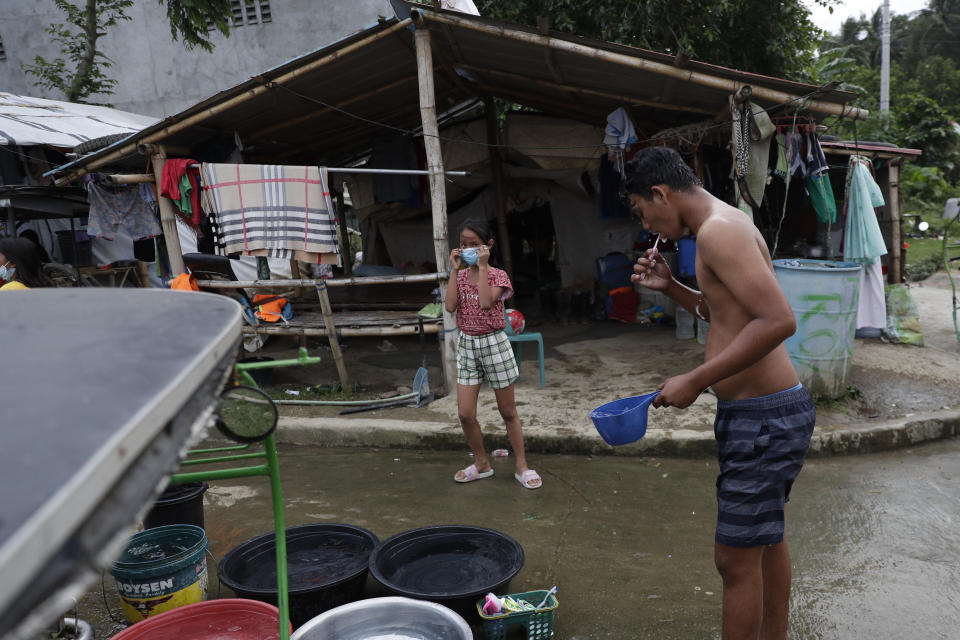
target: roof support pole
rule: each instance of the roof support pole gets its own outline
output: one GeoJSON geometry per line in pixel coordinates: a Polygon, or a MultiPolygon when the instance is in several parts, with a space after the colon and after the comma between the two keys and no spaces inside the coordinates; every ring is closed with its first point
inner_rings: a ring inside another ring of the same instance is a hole
{"type": "MultiPolygon", "coordinates": [[[[429,175],[434,247],[438,272],[448,264],[449,256],[448,223],[443,164],[435,101],[434,75],[429,31],[420,23],[414,34],[417,60],[421,121],[429,175]]],[[[443,373],[443,389],[445,393],[453,393],[456,389],[455,333],[456,325],[453,314],[446,311],[445,304],[448,278],[441,278],[439,289],[443,303],[443,332],[441,336],[440,345],[443,373]]]]}
{"type": "Polygon", "coordinates": [[[498,227],[499,248],[504,261],[505,270],[511,278],[514,278],[513,264],[511,246],[506,217],[506,197],[503,173],[498,146],[498,127],[493,98],[489,96],[485,96],[484,103],[487,131],[488,150],[494,181],[496,204],[496,211],[498,227]]]}
{"type": "Polygon", "coordinates": [[[900,167],[903,159],[895,159],[888,164],[888,186],[887,203],[890,221],[890,250],[890,260],[888,282],[892,284],[898,284],[903,282],[902,266],[903,262],[902,219],[900,208],[900,167]]]}
{"type": "Polygon", "coordinates": [[[150,145],[147,150],[150,154],[156,188],[162,228],[172,277],[185,272],[183,258],[176,221],[176,214],[171,200],[161,195],[161,184],[162,170],[167,158],[163,145],[150,145]]]}

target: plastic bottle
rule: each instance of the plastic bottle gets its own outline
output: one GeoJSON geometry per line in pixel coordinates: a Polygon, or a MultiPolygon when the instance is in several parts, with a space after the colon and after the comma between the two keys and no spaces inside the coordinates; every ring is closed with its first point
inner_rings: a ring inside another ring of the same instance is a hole
{"type": "Polygon", "coordinates": [[[702,320],[704,319],[697,318],[697,339],[700,344],[705,345],[707,341],[707,335],[709,328],[709,322],[702,320]]]}
{"type": "Polygon", "coordinates": [[[675,318],[676,324],[676,338],[679,340],[691,339],[695,337],[694,316],[678,305],[675,318]]]}

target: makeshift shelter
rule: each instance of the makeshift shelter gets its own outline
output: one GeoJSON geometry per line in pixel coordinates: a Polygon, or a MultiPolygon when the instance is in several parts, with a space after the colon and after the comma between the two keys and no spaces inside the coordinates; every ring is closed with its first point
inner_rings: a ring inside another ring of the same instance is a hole
{"type": "MultiPolygon", "coordinates": [[[[69,184],[90,171],[117,172],[118,164],[143,152],[151,156],[155,173],[175,146],[187,150],[190,158],[220,161],[231,153],[240,152],[245,163],[308,165],[342,169],[384,167],[425,174],[428,184],[382,184],[391,195],[387,201],[363,202],[368,192],[359,186],[347,187],[355,208],[377,224],[386,251],[416,262],[431,262],[435,273],[377,278],[391,284],[425,280],[444,294],[450,243],[448,205],[456,200],[458,215],[477,209],[495,216],[507,270],[517,261],[508,227],[508,179],[521,180],[532,199],[548,194],[559,244],[571,247],[568,237],[599,244],[585,252],[585,264],[571,258],[560,270],[563,283],[572,284],[589,272],[604,238],[628,240],[618,221],[598,225],[585,214],[571,215],[563,211],[597,211],[598,202],[586,186],[578,186],[584,167],[604,155],[600,133],[609,113],[624,106],[652,144],[678,144],[730,137],[731,106],[749,104],[751,109],[798,109],[813,116],[866,117],[866,111],[848,104],[857,97],[852,93],[727,69],[688,59],[552,32],[545,25],[540,30],[395,0],[396,17],[279,66],[143,130],[129,138],[56,169],[57,184],[69,184]],[[499,134],[493,98],[530,107],[554,119],[543,126],[558,138],[547,145],[534,123],[499,134]],[[446,163],[483,168],[451,185],[445,175],[446,163]],[[420,141],[423,149],[393,147],[389,133],[420,141]],[[558,125],[581,131],[584,124],[595,131],[582,137],[556,133],[558,125]],[[424,205],[431,209],[430,228],[415,218],[424,205]],[[464,125],[482,104],[485,118],[464,125]],[[421,234],[430,239],[426,243],[401,240],[421,234]],[[456,136],[445,133],[455,124],[466,128],[456,136]],[[505,165],[519,161],[530,170],[505,165]]],[[[174,272],[183,270],[170,204],[161,199],[161,217],[174,272]]],[[[444,371],[448,390],[453,387],[453,316],[443,314],[444,371]]],[[[221,287],[315,286],[316,280],[291,280],[209,284],[221,287]]],[[[156,176],[121,175],[116,182],[154,181],[156,176]]],[[[362,279],[332,279],[327,286],[356,286],[362,279]]],[[[717,186],[730,182],[719,170],[710,178],[717,186]]],[[[703,164],[693,155],[699,173],[708,172],[710,158],[703,164]]],[[[346,229],[341,225],[341,247],[345,247],[346,229]]]]}

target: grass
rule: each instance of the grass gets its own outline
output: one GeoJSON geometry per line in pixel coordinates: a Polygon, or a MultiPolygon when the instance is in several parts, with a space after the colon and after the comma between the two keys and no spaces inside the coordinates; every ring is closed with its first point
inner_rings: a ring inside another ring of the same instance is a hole
{"type": "Polygon", "coordinates": [[[270,385],[264,389],[274,400],[294,400],[292,399],[327,401],[345,401],[367,399],[361,396],[362,387],[356,383],[349,389],[343,390],[339,383],[330,385],[313,385],[297,383],[283,383],[270,385]],[[285,393],[287,390],[298,391],[299,395],[285,393]]]}
{"type": "Polygon", "coordinates": [[[907,242],[909,246],[906,251],[906,271],[910,281],[920,281],[925,279],[942,268],[942,240],[934,237],[926,238],[909,238],[907,242]]]}
{"type": "Polygon", "coordinates": [[[906,251],[906,261],[908,264],[915,263],[935,257],[940,260],[942,252],[942,240],[935,237],[929,237],[925,238],[909,238],[906,240],[910,247],[906,251]]]}

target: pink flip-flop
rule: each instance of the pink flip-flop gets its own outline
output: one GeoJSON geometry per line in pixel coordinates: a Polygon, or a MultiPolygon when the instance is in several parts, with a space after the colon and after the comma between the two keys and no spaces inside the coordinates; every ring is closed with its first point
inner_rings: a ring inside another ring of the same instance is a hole
{"type": "Polygon", "coordinates": [[[536,471],[531,469],[528,469],[521,474],[515,472],[515,477],[520,484],[527,489],[539,489],[542,485],[542,479],[536,471]],[[533,482],[538,480],[536,484],[533,482]]]}
{"type": "Polygon", "coordinates": [[[458,478],[455,473],[454,480],[459,483],[465,483],[489,477],[495,474],[492,468],[484,472],[479,472],[474,464],[472,464],[460,471],[464,474],[464,478],[458,478]]]}

